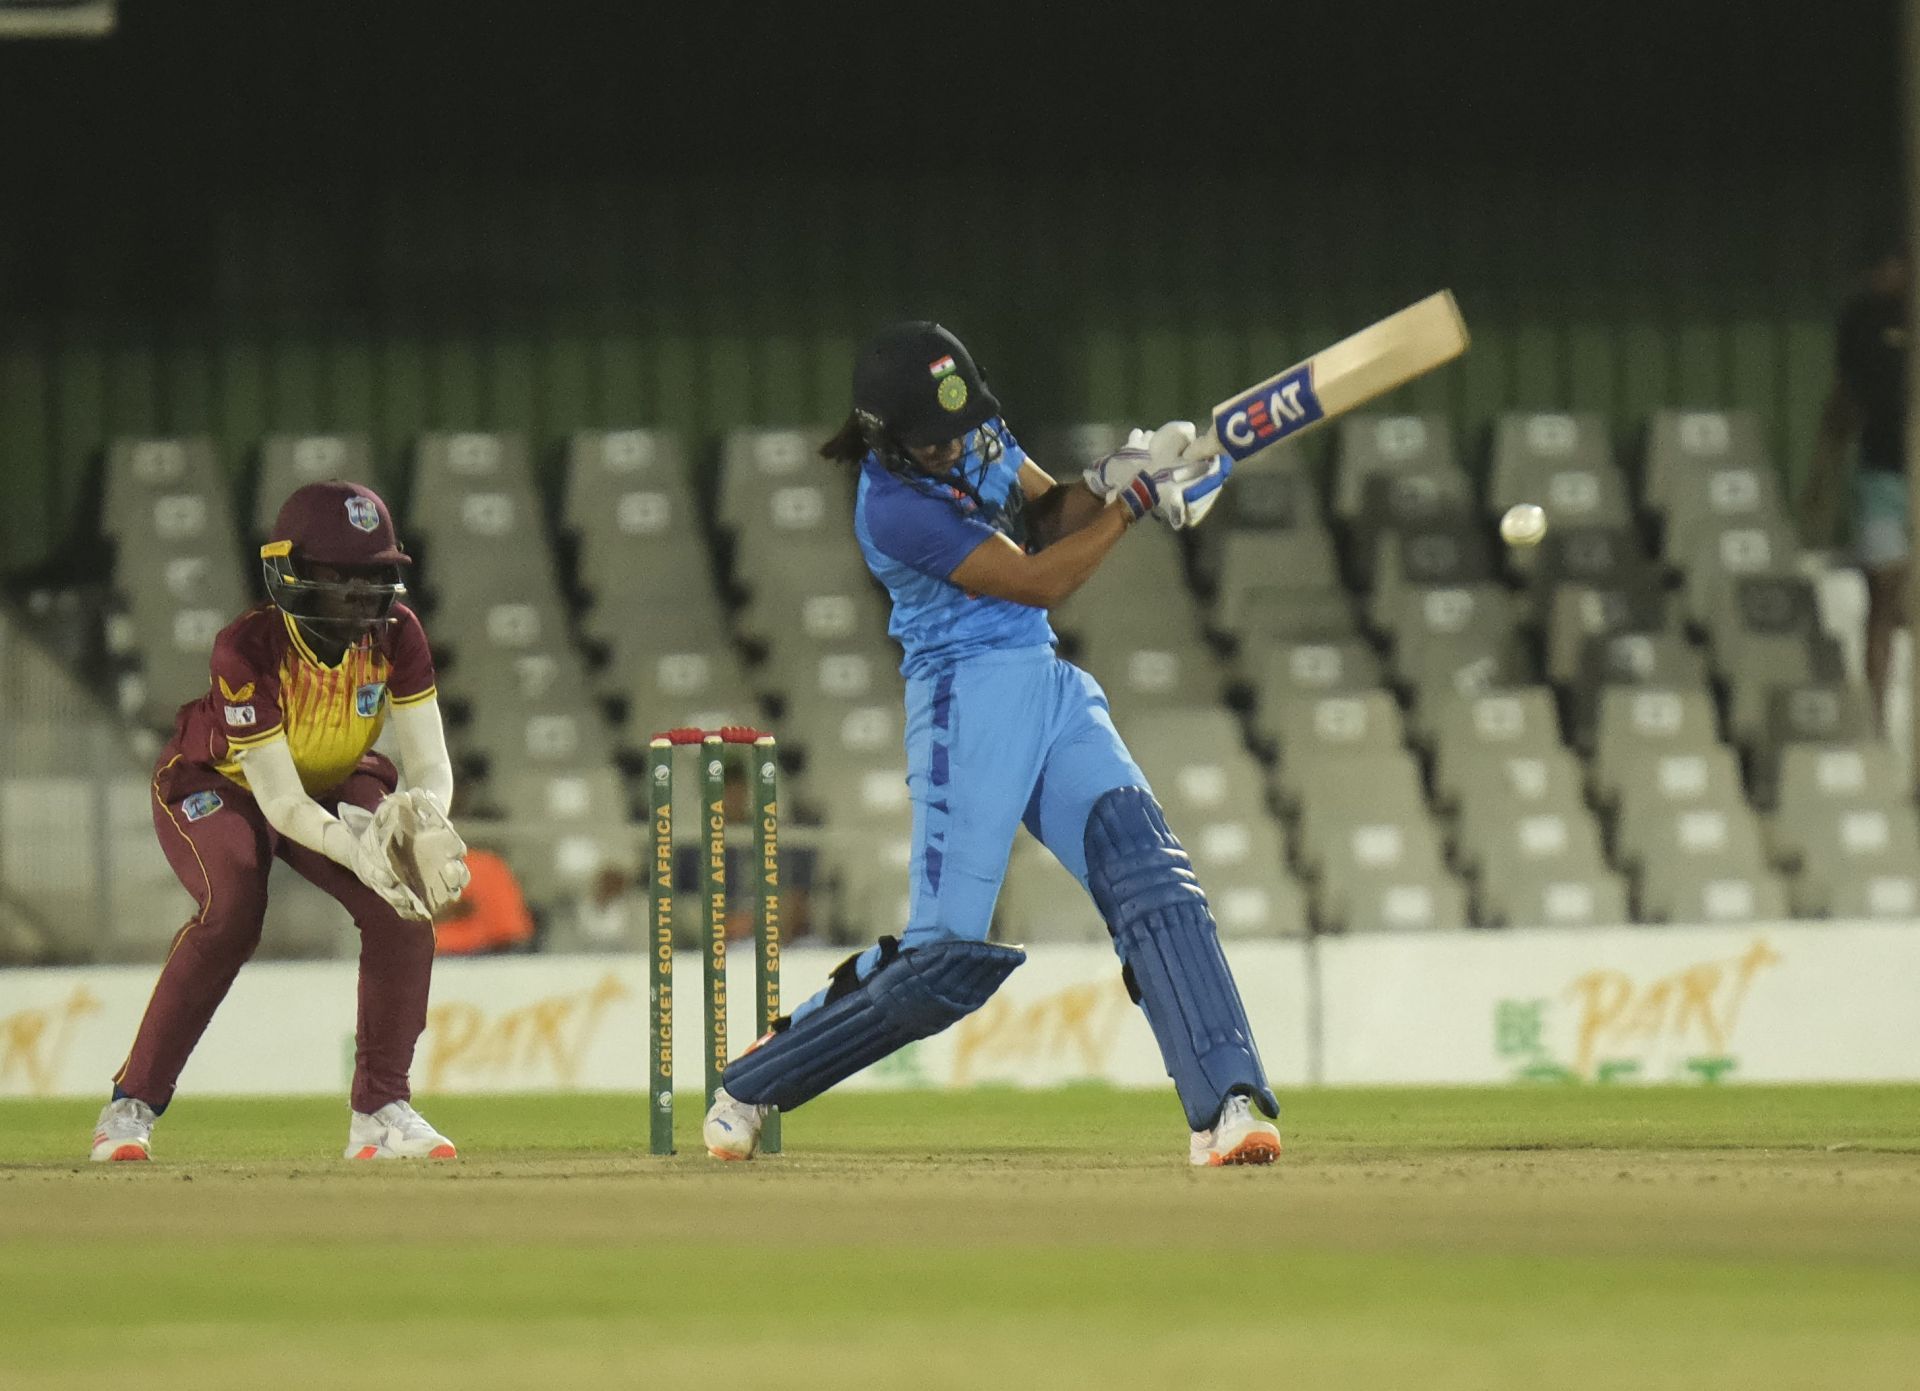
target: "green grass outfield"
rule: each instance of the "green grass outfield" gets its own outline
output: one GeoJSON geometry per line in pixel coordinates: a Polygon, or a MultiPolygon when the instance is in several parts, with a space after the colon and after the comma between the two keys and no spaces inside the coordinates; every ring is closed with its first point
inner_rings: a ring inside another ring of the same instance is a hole
{"type": "Polygon", "coordinates": [[[1095,1091],[827,1097],[787,1120],[787,1154],[746,1166],[644,1155],[644,1115],[634,1097],[426,1098],[421,1107],[462,1145],[463,1159],[448,1165],[346,1165],[344,1102],[182,1100],[158,1130],[156,1164],[96,1167],[83,1161],[96,1103],[0,1103],[0,1387],[409,1387],[1047,1387],[1556,1388],[1910,1388],[1920,1385],[1920,1088],[1633,1088],[1317,1092],[1287,1097],[1287,1156],[1272,1170],[1190,1172],[1172,1096],[1095,1091]]]}

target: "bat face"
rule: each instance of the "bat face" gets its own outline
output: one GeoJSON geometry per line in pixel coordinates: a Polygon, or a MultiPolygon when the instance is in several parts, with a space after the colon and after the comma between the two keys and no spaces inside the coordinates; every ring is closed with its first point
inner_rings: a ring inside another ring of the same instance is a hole
{"type": "Polygon", "coordinates": [[[1202,458],[1223,452],[1236,463],[1284,438],[1315,428],[1461,355],[1470,339],[1451,292],[1443,290],[1318,352],[1311,357],[1214,407],[1212,431],[1185,451],[1187,458],[1202,458]]]}
{"type": "Polygon", "coordinates": [[[1224,453],[1237,462],[1294,433],[1320,422],[1325,413],[1314,390],[1311,361],[1292,368],[1214,408],[1214,432],[1224,453]]]}

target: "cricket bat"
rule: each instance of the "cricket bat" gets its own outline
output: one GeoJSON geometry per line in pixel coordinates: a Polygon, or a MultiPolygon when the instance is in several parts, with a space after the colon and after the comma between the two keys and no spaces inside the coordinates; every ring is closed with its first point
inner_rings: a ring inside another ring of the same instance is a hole
{"type": "Polygon", "coordinates": [[[1225,453],[1235,464],[1283,439],[1296,437],[1460,356],[1468,348],[1469,336],[1452,292],[1444,289],[1316,353],[1308,359],[1220,403],[1212,411],[1212,428],[1185,451],[1187,458],[1202,459],[1225,453]]]}

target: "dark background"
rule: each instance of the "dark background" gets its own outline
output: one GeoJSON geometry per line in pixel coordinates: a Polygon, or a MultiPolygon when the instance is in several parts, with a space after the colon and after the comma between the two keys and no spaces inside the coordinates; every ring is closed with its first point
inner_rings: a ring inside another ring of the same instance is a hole
{"type": "Polygon", "coordinates": [[[993,375],[1016,429],[1081,417],[1184,415],[1443,284],[1456,289],[1476,337],[1468,360],[1404,394],[1403,405],[1448,410],[1470,438],[1510,405],[1604,410],[1627,447],[1654,406],[1725,403],[1763,411],[1782,468],[1802,470],[1828,370],[1831,313],[1901,193],[1895,13],[1889,4],[1177,6],[707,6],[433,4],[323,7],[125,0],[119,34],[104,43],[0,42],[0,570],[71,553],[90,524],[87,477],[110,434],[209,431],[239,478],[262,433],[353,428],[373,433],[385,484],[402,493],[407,442],[424,427],[524,428],[547,453],[574,426],[662,423],[705,443],[729,426],[837,419],[853,343],[883,318],[935,314],[966,336],[993,375]]]}

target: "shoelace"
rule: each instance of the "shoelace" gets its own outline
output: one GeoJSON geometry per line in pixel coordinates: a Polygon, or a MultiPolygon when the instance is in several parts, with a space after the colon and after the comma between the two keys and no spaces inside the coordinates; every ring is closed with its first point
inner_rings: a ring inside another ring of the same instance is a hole
{"type": "Polygon", "coordinates": [[[407,1103],[403,1102],[393,1103],[394,1118],[391,1124],[407,1138],[423,1137],[437,1133],[425,1119],[407,1103]]]}
{"type": "Polygon", "coordinates": [[[149,1123],[141,1111],[140,1103],[130,1098],[124,1098],[110,1109],[104,1129],[115,1138],[139,1134],[149,1123]]]}

